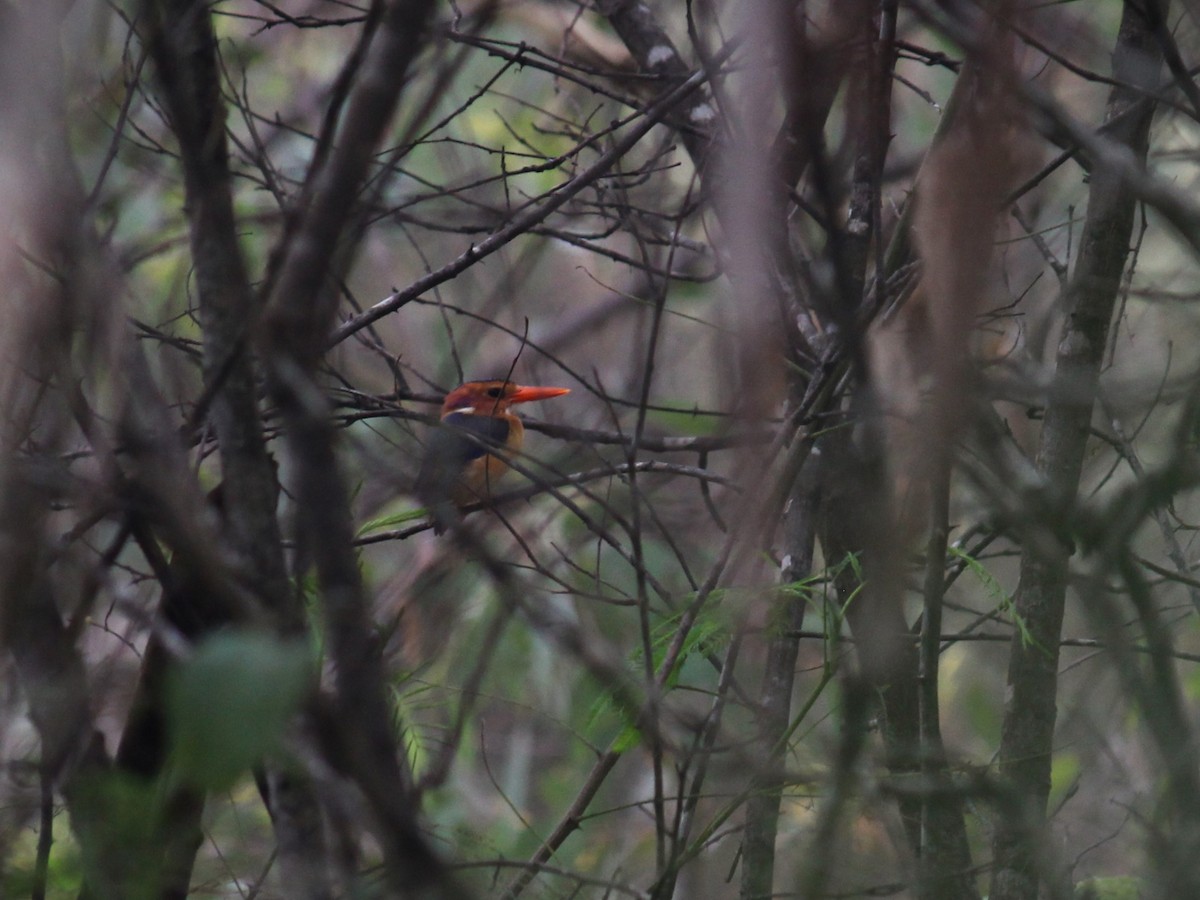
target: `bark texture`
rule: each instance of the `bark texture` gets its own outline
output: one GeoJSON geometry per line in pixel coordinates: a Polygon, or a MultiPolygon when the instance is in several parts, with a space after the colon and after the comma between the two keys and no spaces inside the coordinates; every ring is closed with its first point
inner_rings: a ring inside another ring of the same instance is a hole
{"type": "MultiPolygon", "coordinates": [[[[1078,491],[1100,370],[1129,249],[1137,197],[1118,171],[1100,163],[1093,169],[1087,214],[1078,259],[1068,292],[1068,317],[1057,355],[1055,385],[1046,408],[1036,461],[1047,485],[1065,511],[1078,491]]],[[[1014,613],[1024,624],[1014,635],[1007,680],[1008,692],[1000,750],[1000,771],[1026,806],[1026,816],[1043,822],[1049,792],[1056,713],[1058,659],[1072,546],[1064,539],[1047,542],[1028,542],[1023,551],[1014,613]]],[[[1113,78],[1119,83],[1110,92],[1106,115],[1108,139],[1124,147],[1144,166],[1154,105],[1147,97],[1158,81],[1162,53],[1154,39],[1152,25],[1140,4],[1126,3],[1113,56],[1113,78]]],[[[1036,900],[1042,876],[1039,848],[1031,845],[1023,826],[1006,818],[997,826],[993,846],[995,868],[990,896],[995,900],[1036,900]]]]}

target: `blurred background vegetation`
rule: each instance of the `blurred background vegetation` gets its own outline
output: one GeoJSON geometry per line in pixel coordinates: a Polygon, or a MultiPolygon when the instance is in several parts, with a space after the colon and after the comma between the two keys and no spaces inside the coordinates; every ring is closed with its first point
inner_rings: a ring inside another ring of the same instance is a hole
{"type": "Polygon", "coordinates": [[[38,10],[5,2],[0,120],[4,425],[0,520],[0,896],[958,897],[1187,896],[1197,883],[1200,682],[1195,527],[1197,157],[1197,8],[1192,2],[668,2],[231,0],[51,1],[38,10]],[[528,408],[526,448],[497,503],[435,537],[411,489],[444,394],[461,382],[485,377],[571,388],[571,395],[528,408]],[[234,439],[236,360],[246,361],[255,439],[270,458],[267,508],[279,534],[246,526],[256,501],[227,475],[247,446],[234,439]],[[1052,423],[1074,415],[1082,470],[1055,469],[1052,423]],[[1024,686],[1050,705],[1027,722],[1011,701],[1023,660],[1041,673],[1024,686]],[[314,465],[326,427],[337,466],[314,465]],[[223,192],[234,218],[205,217],[223,192]],[[378,133],[355,163],[354,134],[378,133]]]}

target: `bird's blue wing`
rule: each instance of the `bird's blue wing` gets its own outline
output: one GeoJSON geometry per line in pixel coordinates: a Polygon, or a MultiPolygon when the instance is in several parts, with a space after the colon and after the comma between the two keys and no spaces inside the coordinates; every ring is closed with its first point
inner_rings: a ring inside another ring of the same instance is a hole
{"type": "MultiPolygon", "coordinates": [[[[490,450],[502,448],[509,435],[510,425],[505,419],[486,415],[458,413],[451,413],[442,420],[442,427],[437,430],[441,435],[447,435],[462,448],[452,455],[462,464],[482,456],[490,450]]],[[[438,441],[445,444],[449,441],[438,441]]]]}
{"type": "Polygon", "coordinates": [[[502,418],[474,414],[452,413],[443,418],[441,425],[433,430],[426,445],[425,455],[414,486],[414,492],[427,506],[434,508],[448,504],[454,489],[467,465],[492,450],[502,448],[509,435],[510,424],[502,418]]]}

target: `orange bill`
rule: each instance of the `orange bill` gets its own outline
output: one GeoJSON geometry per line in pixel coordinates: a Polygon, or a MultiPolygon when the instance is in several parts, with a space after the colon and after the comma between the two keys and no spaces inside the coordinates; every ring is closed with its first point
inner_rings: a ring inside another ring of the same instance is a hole
{"type": "Polygon", "coordinates": [[[508,400],[512,403],[528,402],[552,398],[569,393],[570,389],[554,387],[524,386],[518,386],[515,392],[509,395],[508,400]]]}

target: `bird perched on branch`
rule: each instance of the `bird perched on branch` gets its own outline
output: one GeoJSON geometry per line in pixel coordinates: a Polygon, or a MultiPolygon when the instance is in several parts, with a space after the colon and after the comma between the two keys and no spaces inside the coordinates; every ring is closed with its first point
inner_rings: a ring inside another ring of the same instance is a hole
{"type": "Polygon", "coordinates": [[[455,509],[489,499],[494,485],[508,468],[508,460],[520,452],[524,437],[524,425],[509,409],[514,404],[546,399],[570,393],[568,388],[524,386],[505,380],[468,381],[447,394],[441,409],[441,426],[431,434],[413,492],[430,508],[436,532],[441,533],[452,519],[455,509]]]}

